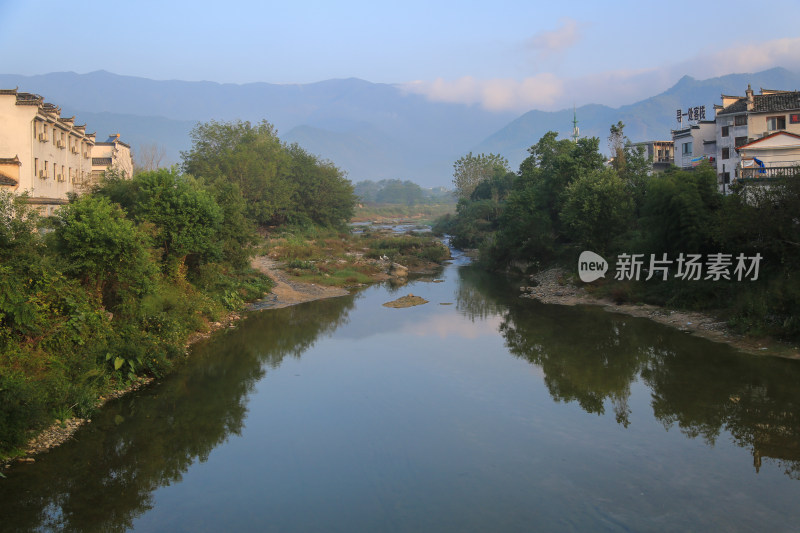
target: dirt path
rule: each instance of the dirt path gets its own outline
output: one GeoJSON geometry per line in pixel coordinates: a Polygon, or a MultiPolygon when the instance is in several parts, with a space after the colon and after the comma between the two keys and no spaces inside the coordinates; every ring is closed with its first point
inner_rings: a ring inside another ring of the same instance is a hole
{"type": "Polygon", "coordinates": [[[521,287],[522,297],[533,298],[545,303],[564,305],[595,305],[603,307],[606,311],[646,318],[713,341],[726,343],[748,353],[759,355],[770,355],[800,360],[800,351],[797,346],[781,342],[768,338],[754,338],[741,335],[731,330],[725,321],[706,313],[672,310],[657,306],[645,304],[618,304],[608,299],[598,299],[586,292],[583,288],[568,283],[560,284],[559,279],[565,277],[565,272],[557,268],[553,268],[532,276],[538,285],[534,287],[521,287]]]}
{"type": "Polygon", "coordinates": [[[270,294],[266,297],[253,304],[253,309],[275,309],[315,300],[348,295],[349,291],[342,288],[325,286],[295,281],[279,269],[277,262],[266,256],[258,256],[252,260],[251,265],[271,278],[276,283],[270,294]]]}

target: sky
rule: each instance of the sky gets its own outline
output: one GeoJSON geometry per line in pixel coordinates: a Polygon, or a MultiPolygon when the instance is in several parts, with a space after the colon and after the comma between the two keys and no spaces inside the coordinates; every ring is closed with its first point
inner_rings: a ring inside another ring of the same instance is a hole
{"type": "Polygon", "coordinates": [[[555,110],[592,103],[617,106],[646,98],[673,86],[685,74],[702,80],[726,74],[754,72],[777,66],[800,72],[800,1],[772,0],[766,3],[734,0],[653,2],[497,0],[491,2],[408,0],[404,2],[356,1],[186,1],[86,2],[0,0],[0,73],[29,75],[68,71],[84,73],[100,70],[137,77],[242,84],[252,82],[303,84],[338,78],[358,78],[377,83],[395,84],[436,101],[465,103],[499,111],[555,110]]]}

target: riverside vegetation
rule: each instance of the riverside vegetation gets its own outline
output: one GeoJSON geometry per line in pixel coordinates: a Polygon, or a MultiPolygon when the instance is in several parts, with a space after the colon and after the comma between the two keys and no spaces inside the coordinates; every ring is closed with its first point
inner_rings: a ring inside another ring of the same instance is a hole
{"type": "Polygon", "coordinates": [[[612,126],[608,144],[614,157],[608,167],[599,151],[599,139],[558,140],[555,132],[546,133],[531,149],[517,172],[511,172],[503,157],[467,155],[454,164],[459,198],[456,214],[441,217],[434,226],[434,232],[450,234],[455,248],[479,248],[479,261],[488,268],[529,273],[559,264],[574,273],[582,250],[591,250],[611,259],[621,253],[676,257],[681,253],[711,254],[716,253],[762,257],[758,280],[686,281],[674,278],[633,281],[615,281],[613,260],[608,277],[586,286],[599,295],[619,301],[641,302],[697,310],[719,310],[730,325],[741,332],[760,336],[773,335],[792,340],[800,339],[800,222],[800,177],[760,184],[748,183],[738,185],[734,194],[723,195],[718,191],[715,170],[705,163],[690,172],[675,168],[651,177],[643,151],[632,146],[625,137],[622,123],[612,126]]]}
{"type": "Polygon", "coordinates": [[[0,461],[24,454],[23,446],[36,431],[57,420],[64,424],[70,417],[90,417],[102,396],[139,382],[144,377],[161,377],[183,358],[191,333],[203,331],[252,300],[262,297],[271,287],[270,279],[250,267],[250,258],[264,246],[258,228],[270,235],[267,247],[286,261],[293,272],[322,283],[346,285],[370,281],[375,266],[345,254],[345,244],[358,247],[360,256],[441,261],[447,253],[441,244],[416,236],[351,236],[346,228],[356,202],[353,187],[340,170],[297,146],[282,144],[270,123],[211,122],[195,126],[191,151],[183,153],[183,167],[136,173],[130,180],[111,171],[86,194],[74,198],[52,218],[41,218],[21,197],[0,193],[0,461]]]}

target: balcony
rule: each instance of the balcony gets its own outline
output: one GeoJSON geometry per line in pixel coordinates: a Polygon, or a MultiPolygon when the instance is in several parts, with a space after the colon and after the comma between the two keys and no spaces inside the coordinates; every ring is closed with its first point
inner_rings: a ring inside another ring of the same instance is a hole
{"type": "Polygon", "coordinates": [[[776,166],[763,168],[758,167],[748,168],[741,168],[739,171],[739,180],[747,180],[775,179],[800,176],[800,167],[796,166],[776,166]]]}

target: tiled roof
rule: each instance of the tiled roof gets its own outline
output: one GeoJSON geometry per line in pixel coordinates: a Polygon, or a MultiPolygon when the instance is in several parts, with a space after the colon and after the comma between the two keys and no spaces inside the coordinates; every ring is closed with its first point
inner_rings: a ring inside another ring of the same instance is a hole
{"type": "MultiPolygon", "coordinates": [[[[759,113],[788,111],[800,109],[800,91],[785,91],[772,94],[753,95],[754,107],[752,112],[759,113]]],[[[717,112],[717,115],[735,114],[747,112],[747,97],[743,98],[717,112]]]]}
{"type": "Polygon", "coordinates": [[[2,173],[0,173],[0,186],[13,186],[11,187],[18,185],[18,181],[2,173]]]}
{"type": "Polygon", "coordinates": [[[800,91],[784,92],[766,95],[758,95],[754,96],[754,112],[774,112],[794,110],[800,109],[800,91]]]}
{"type": "Polygon", "coordinates": [[[16,156],[12,158],[0,158],[0,164],[15,164],[19,166],[21,166],[21,161],[20,161],[18,156],[14,155],[16,156]]]}
{"type": "Polygon", "coordinates": [[[734,114],[742,113],[747,111],[747,102],[746,98],[744,98],[724,108],[716,113],[717,115],[734,114]]]}
{"type": "Polygon", "coordinates": [[[785,136],[800,139],[800,135],[799,135],[784,131],[780,131],[773,133],[756,140],[740,146],[735,148],[737,151],[760,143],[765,140],[778,136],[785,136]]]}

